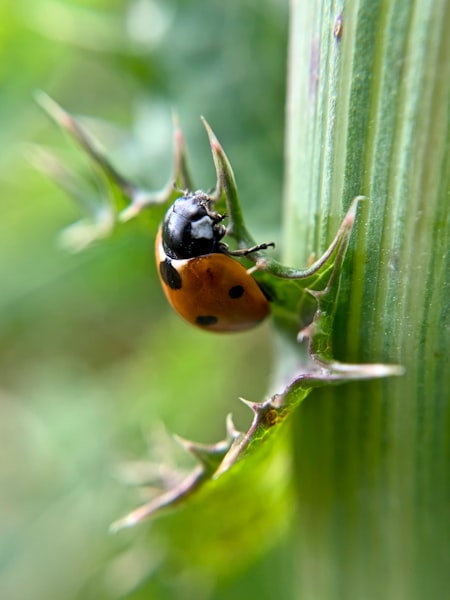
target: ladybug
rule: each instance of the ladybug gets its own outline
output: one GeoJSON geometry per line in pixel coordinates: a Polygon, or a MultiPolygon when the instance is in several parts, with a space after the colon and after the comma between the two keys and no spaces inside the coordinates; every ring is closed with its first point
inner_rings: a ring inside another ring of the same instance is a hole
{"type": "Polygon", "coordinates": [[[155,251],[158,271],[164,293],[172,307],[188,322],[204,330],[220,332],[241,331],[255,326],[265,319],[270,311],[268,300],[256,281],[248,272],[246,268],[231,256],[244,256],[275,244],[262,244],[246,249],[232,251],[221,241],[227,232],[222,222],[226,216],[212,210],[212,201],[209,196],[200,191],[185,193],[174,202],[168,210],[158,231],[155,244],[155,251]]]}

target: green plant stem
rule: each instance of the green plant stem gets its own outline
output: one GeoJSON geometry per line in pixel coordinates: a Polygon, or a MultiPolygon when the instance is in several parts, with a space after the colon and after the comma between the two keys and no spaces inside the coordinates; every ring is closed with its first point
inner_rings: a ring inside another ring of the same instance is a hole
{"type": "Polygon", "coordinates": [[[448,276],[450,163],[448,150],[450,125],[450,40],[446,29],[450,20],[450,3],[446,0],[395,0],[357,2],[292,3],[288,110],[285,233],[287,262],[301,264],[312,251],[320,255],[354,195],[367,195],[345,267],[334,337],[337,358],[353,362],[398,362],[407,369],[404,378],[355,384],[313,393],[298,412],[295,445],[299,518],[298,533],[300,597],[313,600],[352,599],[418,599],[445,596],[449,492],[448,449],[450,445],[448,388],[449,298],[448,276]],[[337,18],[342,14],[340,36],[336,34],[337,18]]]}

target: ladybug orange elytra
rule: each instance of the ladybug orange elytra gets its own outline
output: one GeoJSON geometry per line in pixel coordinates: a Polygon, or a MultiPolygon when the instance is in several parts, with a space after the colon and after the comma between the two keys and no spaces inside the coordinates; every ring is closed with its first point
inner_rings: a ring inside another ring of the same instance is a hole
{"type": "Polygon", "coordinates": [[[156,239],[155,249],[158,272],[164,292],[170,304],[188,322],[205,330],[221,332],[241,331],[256,326],[270,313],[268,300],[256,281],[248,272],[245,267],[231,256],[242,256],[265,248],[274,244],[263,244],[244,250],[232,251],[221,241],[227,230],[222,224],[224,217],[211,208],[212,202],[209,196],[200,191],[186,193],[175,201],[168,210],[159,229],[156,239]]]}

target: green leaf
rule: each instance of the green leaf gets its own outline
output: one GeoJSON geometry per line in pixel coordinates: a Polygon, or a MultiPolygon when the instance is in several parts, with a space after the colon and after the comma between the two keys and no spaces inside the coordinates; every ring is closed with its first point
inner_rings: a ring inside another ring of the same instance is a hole
{"type": "MultiPolygon", "coordinates": [[[[331,340],[340,284],[340,276],[361,196],[354,199],[334,239],[319,259],[306,269],[286,267],[262,253],[270,244],[256,244],[245,224],[232,167],[223,149],[208,123],[203,120],[209,138],[217,179],[214,192],[208,198],[217,205],[224,203],[228,220],[227,235],[237,241],[239,251],[230,251],[223,245],[223,252],[245,257],[255,263],[251,271],[256,273],[263,289],[268,292],[279,329],[287,331],[288,341],[282,355],[292,354],[292,368],[279,384],[279,391],[263,402],[245,402],[253,412],[253,420],[247,432],[238,432],[229,419],[226,440],[212,445],[203,445],[185,440],[181,444],[197,459],[198,465],[185,476],[175,472],[167,489],[163,489],[157,496],[113,524],[112,531],[136,525],[145,519],[185,503],[208,484],[214,490],[216,480],[243,460],[247,461],[263,447],[268,448],[268,441],[314,388],[353,380],[402,374],[402,368],[395,365],[365,364],[344,364],[334,359],[331,340]],[[293,342],[309,340],[309,354],[302,357],[293,342]]],[[[109,182],[117,187],[130,200],[130,208],[126,212],[136,215],[143,209],[169,200],[173,192],[173,186],[168,185],[159,192],[143,191],[118,173],[79,122],[46,96],[40,95],[40,102],[61,127],[68,132],[89,156],[109,182]]],[[[180,141],[174,163],[174,179],[186,178],[184,153],[180,141]]],[[[243,469],[249,480],[254,477],[248,465],[243,469]]],[[[92,231],[102,233],[97,222],[91,226],[92,231]]],[[[175,139],[182,140],[181,134],[175,139]]]]}

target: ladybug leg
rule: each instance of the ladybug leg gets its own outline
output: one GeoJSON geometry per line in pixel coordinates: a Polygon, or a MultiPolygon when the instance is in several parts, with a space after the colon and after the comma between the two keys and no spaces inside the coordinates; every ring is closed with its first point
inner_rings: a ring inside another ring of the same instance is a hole
{"type": "Polygon", "coordinates": [[[244,257],[255,252],[266,249],[270,247],[275,247],[275,244],[272,242],[268,243],[262,243],[248,248],[244,248],[235,250],[230,250],[225,243],[220,243],[219,246],[220,252],[221,252],[229,256],[244,257]]]}
{"type": "Polygon", "coordinates": [[[208,203],[209,199],[208,202],[202,203],[205,209],[207,216],[208,216],[213,220],[214,224],[222,223],[221,222],[228,217],[226,214],[220,214],[210,209],[208,203]]]}
{"type": "Polygon", "coordinates": [[[263,271],[267,269],[267,264],[268,262],[266,258],[258,258],[253,266],[247,269],[247,273],[250,275],[258,271],[263,271]]]}
{"type": "Polygon", "coordinates": [[[175,180],[173,181],[172,182],[172,186],[175,191],[183,196],[187,196],[189,194],[189,190],[186,188],[180,188],[177,184],[175,180]]]}

